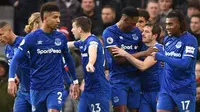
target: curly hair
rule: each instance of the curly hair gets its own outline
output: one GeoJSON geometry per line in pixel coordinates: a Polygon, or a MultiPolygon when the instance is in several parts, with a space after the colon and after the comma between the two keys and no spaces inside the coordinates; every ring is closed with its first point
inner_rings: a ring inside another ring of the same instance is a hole
{"type": "Polygon", "coordinates": [[[28,25],[25,26],[24,31],[27,33],[29,33],[33,30],[34,26],[34,25],[38,25],[38,28],[41,20],[40,16],[40,12],[36,12],[34,13],[29,17],[28,21],[28,25]]]}

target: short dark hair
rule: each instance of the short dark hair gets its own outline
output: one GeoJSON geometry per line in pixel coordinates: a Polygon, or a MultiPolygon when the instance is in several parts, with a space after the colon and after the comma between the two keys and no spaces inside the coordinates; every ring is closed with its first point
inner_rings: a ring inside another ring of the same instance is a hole
{"type": "Polygon", "coordinates": [[[101,9],[107,8],[111,9],[114,13],[116,13],[115,9],[110,5],[106,5],[101,9]]]}
{"type": "Polygon", "coordinates": [[[187,3],[188,7],[189,8],[194,8],[200,11],[200,1],[198,0],[188,0],[188,5],[187,3]]]}
{"type": "Polygon", "coordinates": [[[158,5],[158,1],[156,0],[148,0],[145,6],[146,9],[149,3],[157,3],[158,5]]]}
{"type": "Polygon", "coordinates": [[[43,19],[44,15],[44,12],[51,12],[55,11],[60,12],[59,8],[56,4],[55,2],[48,2],[44,4],[43,4],[40,9],[41,18],[42,22],[44,18],[43,19]]]}
{"type": "Polygon", "coordinates": [[[78,17],[72,20],[72,24],[74,21],[76,24],[76,26],[81,27],[81,29],[85,32],[91,32],[92,23],[90,19],[89,18],[85,16],[80,16],[82,17],[78,17]]]}
{"type": "Polygon", "coordinates": [[[4,28],[3,27],[8,24],[7,22],[3,21],[1,22],[0,23],[0,28],[4,28]]]}
{"type": "Polygon", "coordinates": [[[127,6],[129,7],[125,7],[122,11],[122,16],[124,14],[129,17],[138,17],[139,15],[139,13],[137,9],[131,6],[127,6]]]}
{"type": "Polygon", "coordinates": [[[149,13],[145,10],[144,9],[140,9],[139,12],[139,17],[144,17],[146,21],[148,21],[150,17],[149,13]]]}
{"type": "Polygon", "coordinates": [[[200,19],[200,13],[196,13],[198,14],[194,14],[190,17],[193,18],[191,17],[196,17],[200,19]]]}
{"type": "Polygon", "coordinates": [[[174,10],[170,12],[169,13],[166,18],[177,18],[180,23],[180,29],[182,32],[186,31],[186,25],[187,27],[186,20],[186,19],[182,11],[178,10],[174,10]]]}
{"type": "Polygon", "coordinates": [[[161,26],[158,24],[157,23],[153,24],[149,22],[149,24],[148,22],[145,26],[153,27],[152,28],[152,34],[157,34],[158,35],[156,39],[157,40],[159,40],[160,35],[162,30],[162,26],[161,26]]]}

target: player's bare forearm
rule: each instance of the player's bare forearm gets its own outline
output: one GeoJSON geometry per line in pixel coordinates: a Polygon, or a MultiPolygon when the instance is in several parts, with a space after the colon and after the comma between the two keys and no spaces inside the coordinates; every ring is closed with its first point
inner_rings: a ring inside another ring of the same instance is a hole
{"type": "Polygon", "coordinates": [[[154,52],[158,52],[158,49],[154,47],[149,47],[147,50],[139,52],[132,54],[131,55],[136,58],[144,57],[151,56],[151,53],[154,52]]]}
{"type": "Polygon", "coordinates": [[[92,64],[93,66],[96,61],[97,55],[97,48],[92,46],[90,47],[89,48],[88,52],[89,56],[89,62],[88,63],[92,64]]]}
{"type": "Polygon", "coordinates": [[[71,41],[67,43],[69,49],[70,48],[75,48],[74,43],[74,41],[71,41]]]}
{"type": "Polygon", "coordinates": [[[127,65],[131,65],[131,64],[125,57],[121,56],[115,56],[115,55],[112,50],[113,48],[114,50],[114,47],[110,47],[109,49],[108,47],[109,52],[111,53],[113,58],[114,58],[114,61],[118,64],[127,65]]]}
{"type": "Polygon", "coordinates": [[[134,56],[133,57],[138,59],[138,58],[142,57],[146,57],[147,55],[146,51],[140,51],[142,52],[138,52],[130,55],[134,56]]]}

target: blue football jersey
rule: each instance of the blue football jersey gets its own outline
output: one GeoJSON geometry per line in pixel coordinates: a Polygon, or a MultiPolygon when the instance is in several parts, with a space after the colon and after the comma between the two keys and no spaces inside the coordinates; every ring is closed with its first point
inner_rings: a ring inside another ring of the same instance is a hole
{"type": "Polygon", "coordinates": [[[81,41],[81,40],[74,42],[75,47],[80,49],[81,54],[82,58],[82,62],[84,74],[85,84],[84,91],[91,91],[96,92],[104,90],[110,90],[110,86],[108,81],[105,77],[104,70],[104,63],[105,65],[104,57],[103,48],[101,43],[96,36],[92,35],[85,39],[87,40],[81,41]],[[95,71],[93,73],[89,72],[86,71],[86,65],[88,64],[89,60],[89,56],[88,51],[89,47],[92,43],[93,44],[97,45],[97,56],[96,61],[94,65],[95,71]]]}
{"type": "Polygon", "coordinates": [[[137,68],[130,64],[131,65],[121,65],[117,64],[112,56],[112,55],[108,50],[109,47],[112,47],[117,46],[123,49],[129,53],[131,54],[139,52],[144,44],[143,45],[142,40],[141,31],[137,28],[135,28],[131,31],[127,33],[121,31],[116,24],[105,29],[103,33],[104,46],[105,48],[106,62],[107,62],[110,74],[109,73],[110,81],[113,82],[127,82],[132,81],[138,76],[134,74],[136,74],[137,68]]]}
{"type": "Polygon", "coordinates": [[[23,52],[27,52],[28,51],[30,52],[31,62],[32,73],[30,78],[31,82],[30,88],[33,90],[43,90],[59,88],[63,88],[63,73],[64,75],[62,56],[67,56],[62,54],[64,54],[69,53],[67,44],[67,40],[65,36],[61,33],[57,31],[53,31],[50,33],[46,33],[41,30],[43,29],[39,29],[27,35],[20,45],[19,49],[23,52]]]}
{"type": "MultiPolygon", "coordinates": [[[[21,88],[26,91],[29,91],[30,89],[30,60],[29,53],[25,53],[27,54],[23,57],[23,61],[21,61],[18,68],[16,73],[18,77],[20,82],[19,85],[20,83],[20,88],[21,88]]],[[[23,37],[19,37],[20,36],[16,37],[16,38],[13,44],[11,45],[7,44],[5,47],[5,52],[6,58],[8,61],[9,66],[10,64],[10,63],[18,48],[23,39],[23,37]]]]}
{"type": "Polygon", "coordinates": [[[168,92],[168,91],[186,93],[196,93],[196,89],[195,72],[195,67],[197,55],[198,46],[196,38],[192,35],[189,33],[187,32],[181,35],[182,36],[177,37],[171,36],[173,37],[167,36],[165,37],[164,42],[165,56],[172,58],[182,59],[184,57],[191,57],[192,59],[192,60],[188,68],[187,69],[183,69],[172,66],[166,63],[165,64],[163,75],[163,80],[162,84],[161,91],[168,92]]]}
{"type": "MultiPolygon", "coordinates": [[[[161,61],[157,61],[154,65],[142,72],[141,73],[141,81],[142,91],[147,92],[152,91],[150,92],[155,91],[159,91],[160,89],[160,76],[163,69],[163,67],[161,65],[161,61]]],[[[155,47],[158,48],[159,52],[163,54],[164,54],[164,49],[163,45],[157,43],[156,42],[155,47]]],[[[149,48],[146,46],[142,48],[144,49],[142,50],[146,50],[149,48]]]]}

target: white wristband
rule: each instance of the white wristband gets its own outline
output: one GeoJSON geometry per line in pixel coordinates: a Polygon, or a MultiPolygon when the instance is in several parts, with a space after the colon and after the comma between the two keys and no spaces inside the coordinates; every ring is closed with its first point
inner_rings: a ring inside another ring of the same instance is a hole
{"type": "Polygon", "coordinates": [[[75,80],[74,79],[73,84],[78,84],[79,83],[78,80],[79,79],[75,80]]]}
{"type": "Polygon", "coordinates": [[[8,81],[10,82],[11,81],[15,81],[15,78],[9,78],[8,81]]]}

